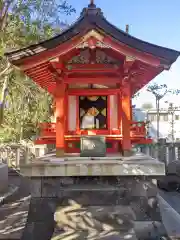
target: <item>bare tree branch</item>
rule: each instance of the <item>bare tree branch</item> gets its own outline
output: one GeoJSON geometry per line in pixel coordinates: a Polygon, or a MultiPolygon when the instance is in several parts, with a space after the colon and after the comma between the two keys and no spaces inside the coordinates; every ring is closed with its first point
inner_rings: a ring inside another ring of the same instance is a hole
{"type": "Polygon", "coordinates": [[[1,10],[0,23],[0,28],[2,32],[4,26],[6,26],[5,22],[6,22],[7,17],[9,8],[10,8],[10,5],[15,1],[13,0],[9,0],[11,1],[7,1],[6,4],[4,4],[1,10]]]}

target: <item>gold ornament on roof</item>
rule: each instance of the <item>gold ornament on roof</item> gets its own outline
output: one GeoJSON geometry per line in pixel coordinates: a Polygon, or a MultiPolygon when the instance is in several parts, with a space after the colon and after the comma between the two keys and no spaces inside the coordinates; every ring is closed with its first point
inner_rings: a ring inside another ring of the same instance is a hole
{"type": "Polygon", "coordinates": [[[78,48],[82,49],[81,48],[83,49],[88,47],[88,42],[86,41],[84,42],[82,42],[76,46],[77,50],[78,48]]]}
{"type": "MultiPolygon", "coordinates": [[[[111,46],[107,44],[103,43],[103,42],[98,40],[95,45],[95,46],[99,48],[104,48],[102,49],[107,48],[111,48],[111,46]]],[[[87,41],[83,41],[77,45],[76,48],[77,49],[84,49],[89,47],[89,45],[87,41]]]]}
{"type": "Polygon", "coordinates": [[[128,62],[135,61],[136,59],[136,57],[134,56],[129,56],[131,55],[128,56],[127,54],[126,59],[125,61],[128,62]]]}
{"type": "Polygon", "coordinates": [[[102,42],[103,42],[104,36],[99,33],[98,32],[94,30],[90,30],[89,32],[82,37],[82,42],[84,42],[88,40],[89,38],[93,37],[98,40],[102,42]]]}
{"type": "Polygon", "coordinates": [[[103,48],[110,48],[111,46],[104,43],[100,41],[97,41],[96,46],[96,47],[103,48]]]}

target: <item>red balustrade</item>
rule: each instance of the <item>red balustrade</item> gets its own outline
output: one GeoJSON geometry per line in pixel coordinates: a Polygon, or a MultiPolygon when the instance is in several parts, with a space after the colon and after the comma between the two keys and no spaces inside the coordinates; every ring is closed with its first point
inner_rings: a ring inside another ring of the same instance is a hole
{"type": "MultiPolygon", "coordinates": [[[[54,123],[41,123],[39,124],[40,130],[40,134],[39,138],[36,139],[35,143],[38,144],[53,144],[55,143],[56,131],[56,124],[54,123]]],[[[131,125],[131,139],[133,143],[143,143],[141,144],[151,143],[153,139],[148,138],[147,135],[146,125],[148,125],[144,122],[132,122],[131,125]]],[[[97,131],[95,135],[103,135],[107,137],[107,139],[111,140],[112,142],[121,140],[122,138],[122,134],[121,129],[113,129],[104,133],[100,131],[97,131]]],[[[89,134],[82,131],[74,131],[72,132],[67,134],[66,138],[66,142],[72,142],[79,140],[80,135],[85,134],[89,134]]]]}
{"type": "MultiPolygon", "coordinates": [[[[131,125],[131,137],[146,137],[146,123],[144,122],[132,122],[131,125]]],[[[56,124],[54,123],[41,123],[39,124],[40,128],[40,137],[52,137],[56,135],[56,124]]],[[[113,129],[108,133],[111,135],[121,135],[121,131],[118,129],[113,129]]],[[[75,135],[81,135],[83,132],[80,131],[79,134],[76,133],[75,135]]],[[[98,133],[97,134],[98,136],[98,133]]],[[[99,134],[100,136],[100,133],[99,134]]]]}
{"type": "Polygon", "coordinates": [[[52,137],[56,135],[56,124],[54,123],[41,123],[39,124],[40,130],[40,137],[52,137]]]}
{"type": "Polygon", "coordinates": [[[131,137],[141,137],[145,138],[147,134],[145,133],[147,133],[146,128],[146,123],[144,122],[132,122],[131,125],[131,137]]]}

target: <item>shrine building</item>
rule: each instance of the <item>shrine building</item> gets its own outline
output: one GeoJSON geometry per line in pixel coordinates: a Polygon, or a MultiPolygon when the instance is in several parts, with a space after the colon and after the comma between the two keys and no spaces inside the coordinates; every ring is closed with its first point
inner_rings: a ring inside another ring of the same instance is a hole
{"type": "Polygon", "coordinates": [[[114,26],[106,19],[101,10],[91,1],[87,8],[83,9],[78,19],[74,24],[57,36],[43,42],[15,51],[6,54],[10,62],[42,88],[52,95],[54,100],[54,121],[46,123],[40,123],[40,134],[34,143],[39,144],[55,144],[56,148],[57,156],[63,156],[67,153],[80,153],[81,149],[81,139],[85,136],[98,136],[104,138],[106,147],[105,151],[108,153],[120,153],[124,155],[129,155],[133,144],[144,144],[149,143],[153,140],[147,137],[145,122],[136,122],[132,120],[132,107],[131,100],[134,94],[136,93],[164,70],[169,70],[180,54],[180,52],[143,41],[132,36],[127,32],[121,30],[114,26]]]}

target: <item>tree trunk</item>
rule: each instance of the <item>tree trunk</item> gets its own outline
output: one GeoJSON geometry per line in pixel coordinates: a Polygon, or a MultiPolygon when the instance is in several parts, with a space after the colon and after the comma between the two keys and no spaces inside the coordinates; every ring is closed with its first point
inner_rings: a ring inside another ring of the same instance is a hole
{"type": "Polygon", "coordinates": [[[20,131],[19,139],[18,139],[20,143],[21,141],[22,140],[23,140],[24,131],[24,127],[25,113],[24,112],[25,108],[25,104],[28,100],[27,99],[26,100],[25,91],[22,97],[21,106],[21,110],[22,114],[20,120],[20,129],[19,133],[20,131]]]}
{"type": "Polygon", "coordinates": [[[8,76],[5,76],[5,78],[3,84],[1,95],[0,106],[0,124],[1,126],[3,122],[4,112],[5,102],[8,91],[8,83],[9,81],[8,76]]]}

